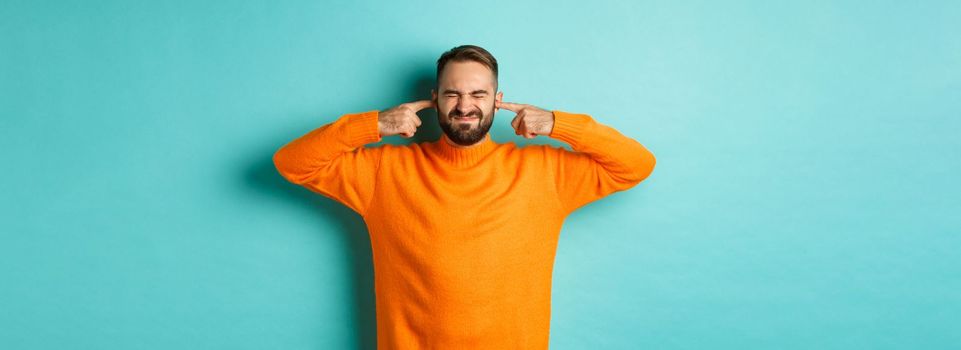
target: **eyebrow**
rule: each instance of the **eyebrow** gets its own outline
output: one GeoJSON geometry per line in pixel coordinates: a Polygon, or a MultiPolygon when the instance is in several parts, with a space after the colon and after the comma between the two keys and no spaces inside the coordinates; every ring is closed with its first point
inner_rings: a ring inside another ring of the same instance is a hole
{"type": "MultiPolygon", "coordinates": [[[[457,90],[453,89],[447,89],[445,90],[444,90],[443,94],[455,93],[456,94],[461,94],[461,92],[457,90]]],[[[475,90],[471,92],[471,94],[484,93],[488,93],[488,91],[483,89],[479,89],[481,90],[475,90]]]]}

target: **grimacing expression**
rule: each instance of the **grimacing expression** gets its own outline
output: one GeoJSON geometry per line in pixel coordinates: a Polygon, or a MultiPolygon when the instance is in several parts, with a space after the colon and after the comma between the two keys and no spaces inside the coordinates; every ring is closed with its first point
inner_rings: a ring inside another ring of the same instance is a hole
{"type": "Polygon", "coordinates": [[[496,87],[492,71],[481,63],[470,61],[463,62],[448,62],[442,71],[438,87],[440,91],[432,91],[433,98],[437,101],[438,117],[440,127],[449,139],[458,145],[467,146],[476,143],[484,138],[489,131],[496,111],[495,100],[501,100],[502,93],[494,94],[496,87]]]}

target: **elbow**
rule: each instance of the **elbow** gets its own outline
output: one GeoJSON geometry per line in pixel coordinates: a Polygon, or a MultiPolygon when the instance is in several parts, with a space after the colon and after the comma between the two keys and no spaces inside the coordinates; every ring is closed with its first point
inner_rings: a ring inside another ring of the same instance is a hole
{"type": "Polygon", "coordinates": [[[273,154],[272,159],[273,164],[278,173],[286,180],[295,184],[300,183],[297,178],[293,163],[284,148],[281,148],[273,154]]]}
{"type": "Polygon", "coordinates": [[[646,149],[642,149],[634,163],[631,181],[635,184],[642,182],[650,176],[656,164],[656,158],[651,152],[646,149]]]}

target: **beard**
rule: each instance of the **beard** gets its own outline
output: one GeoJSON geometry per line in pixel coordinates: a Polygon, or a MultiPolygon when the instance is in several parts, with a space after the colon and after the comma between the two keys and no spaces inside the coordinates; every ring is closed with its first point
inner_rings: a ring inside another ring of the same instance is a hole
{"type": "Polygon", "coordinates": [[[472,145],[483,139],[489,131],[493,120],[494,112],[493,107],[488,114],[484,114],[479,110],[475,110],[470,112],[465,115],[456,109],[454,109],[445,117],[439,115],[439,123],[442,130],[450,140],[459,145],[466,146],[472,145]],[[455,117],[479,117],[475,127],[474,122],[456,122],[451,118],[455,117]]]}

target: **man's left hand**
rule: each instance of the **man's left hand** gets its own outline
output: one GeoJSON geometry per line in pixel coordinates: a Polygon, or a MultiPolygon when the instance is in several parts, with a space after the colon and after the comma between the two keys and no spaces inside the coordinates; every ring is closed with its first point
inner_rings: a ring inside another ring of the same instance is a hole
{"type": "Polygon", "coordinates": [[[553,128],[554,122],[554,113],[531,105],[495,101],[495,107],[503,108],[517,113],[511,124],[515,130],[515,134],[531,139],[539,135],[549,136],[553,128]]]}

